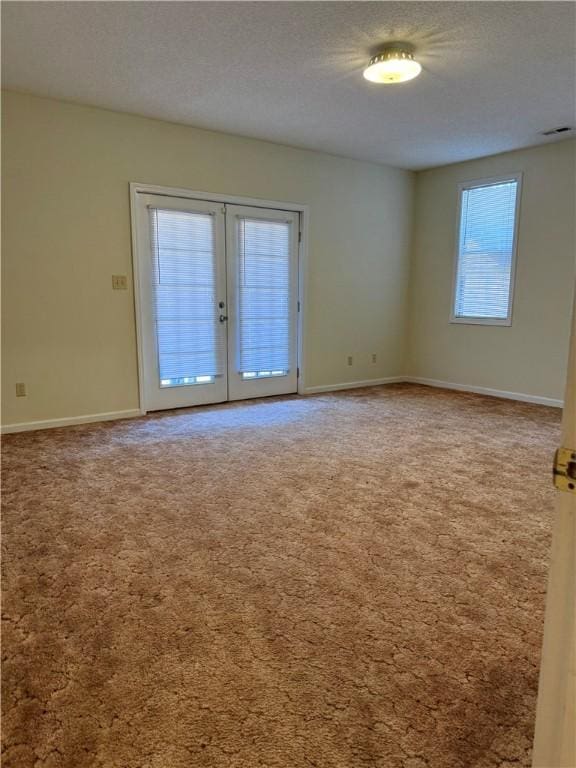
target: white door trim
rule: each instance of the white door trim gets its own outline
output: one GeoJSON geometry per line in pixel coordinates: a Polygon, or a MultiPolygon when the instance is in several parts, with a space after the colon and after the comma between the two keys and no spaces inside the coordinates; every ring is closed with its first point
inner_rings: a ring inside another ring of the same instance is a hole
{"type": "Polygon", "coordinates": [[[129,186],[131,219],[131,233],[134,298],[134,308],[136,331],[140,413],[145,413],[143,341],[143,310],[139,287],[141,278],[138,265],[137,210],[137,194],[162,195],[202,201],[296,212],[300,214],[300,230],[301,236],[298,252],[298,323],[297,364],[299,372],[298,381],[298,394],[304,394],[306,389],[305,382],[305,360],[304,327],[305,297],[307,286],[307,273],[309,206],[304,204],[284,201],[275,201],[263,199],[162,186],[136,182],[131,182],[129,186]]]}

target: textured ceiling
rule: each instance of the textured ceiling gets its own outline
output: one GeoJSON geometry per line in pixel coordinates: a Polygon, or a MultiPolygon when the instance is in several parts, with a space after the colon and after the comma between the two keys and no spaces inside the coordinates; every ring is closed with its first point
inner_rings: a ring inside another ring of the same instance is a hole
{"type": "Polygon", "coordinates": [[[575,123],[575,4],[566,2],[163,2],[6,2],[2,3],[3,81],[4,87],[362,159],[416,169],[458,161],[555,140],[541,137],[539,131],[575,123]],[[425,71],[415,81],[395,86],[379,86],[364,81],[361,72],[370,53],[379,43],[394,40],[412,41],[425,71]]]}

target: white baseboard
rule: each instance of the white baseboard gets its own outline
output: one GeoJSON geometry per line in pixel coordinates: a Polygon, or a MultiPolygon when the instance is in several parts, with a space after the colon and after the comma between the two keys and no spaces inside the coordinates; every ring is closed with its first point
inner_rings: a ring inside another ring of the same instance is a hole
{"type": "Polygon", "coordinates": [[[368,387],[392,383],[399,383],[407,380],[402,376],[395,376],[391,377],[381,378],[361,381],[348,382],[344,383],[306,387],[304,389],[303,394],[311,394],[368,387]]]}
{"type": "MultiPolygon", "coordinates": [[[[562,408],[564,404],[562,400],[494,389],[413,376],[394,376],[390,377],[308,387],[303,390],[304,395],[376,386],[394,383],[411,383],[514,400],[555,407],[562,408]]],[[[142,415],[146,412],[139,409],[110,412],[73,417],[27,422],[5,425],[0,428],[0,433],[5,434],[70,426],[113,420],[134,418],[142,415]]]]}
{"type": "Polygon", "coordinates": [[[133,409],[122,411],[110,412],[73,417],[61,418],[50,420],[35,421],[4,425],[0,429],[0,433],[5,434],[27,431],[40,430],[97,422],[132,418],[143,415],[143,411],[139,409],[133,409]]]}
{"type": "Polygon", "coordinates": [[[406,376],[401,379],[408,383],[420,384],[434,387],[478,394],[519,401],[549,406],[562,408],[564,404],[562,400],[507,391],[461,384],[426,378],[410,376],[406,376]]]}

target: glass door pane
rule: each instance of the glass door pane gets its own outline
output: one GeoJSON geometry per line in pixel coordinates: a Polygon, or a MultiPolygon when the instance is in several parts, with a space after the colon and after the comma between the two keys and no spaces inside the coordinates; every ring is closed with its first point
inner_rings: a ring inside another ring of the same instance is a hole
{"type": "Polygon", "coordinates": [[[224,373],[224,362],[221,348],[223,340],[220,333],[215,308],[218,304],[217,277],[215,254],[215,219],[210,213],[194,213],[167,209],[149,208],[152,230],[153,280],[155,304],[155,316],[160,388],[212,382],[224,373]]]}

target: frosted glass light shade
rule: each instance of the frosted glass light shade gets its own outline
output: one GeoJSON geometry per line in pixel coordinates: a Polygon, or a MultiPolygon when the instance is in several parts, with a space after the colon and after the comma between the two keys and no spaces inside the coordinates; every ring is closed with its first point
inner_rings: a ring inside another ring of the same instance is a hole
{"type": "Polygon", "coordinates": [[[391,84],[404,82],[415,78],[421,71],[422,67],[414,58],[412,52],[406,49],[398,48],[388,48],[371,58],[369,63],[363,74],[366,79],[374,83],[391,84]]]}

